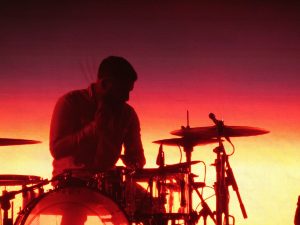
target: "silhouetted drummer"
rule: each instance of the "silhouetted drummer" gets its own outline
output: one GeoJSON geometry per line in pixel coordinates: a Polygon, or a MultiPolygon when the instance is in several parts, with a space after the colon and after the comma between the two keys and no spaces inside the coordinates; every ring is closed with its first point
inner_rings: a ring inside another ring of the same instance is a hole
{"type": "Polygon", "coordinates": [[[137,79],[137,74],[132,65],[126,59],[116,56],[109,56],[100,63],[97,80],[86,89],[72,91],[62,96],[58,101],[56,105],[52,116],[50,134],[50,150],[53,157],[53,176],[57,175],[68,169],[73,169],[78,168],[102,171],[106,171],[114,167],[121,154],[122,144],[125,150],[123,161],[126,166],[132,168],[142,168],[145,164],[145,160],[140,133],[140,125],[138,117],[134,109],[127,104],[130,92],[134,89],[134,84],[137,79]]]}

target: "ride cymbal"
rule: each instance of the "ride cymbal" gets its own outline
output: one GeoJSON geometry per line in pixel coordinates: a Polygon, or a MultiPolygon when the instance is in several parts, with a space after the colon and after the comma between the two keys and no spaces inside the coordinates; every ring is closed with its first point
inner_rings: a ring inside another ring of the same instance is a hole
{"type": "Polygon", "coordinates": [[[32,140],[21,139],[5,138],[0,138],[0,146],[5,146],[18,145],[35,144],[41,143],[40,141],[32,140]]]}
{"type": "MultiPolygon", "coordinates": [[[[210,139],[219,137],[218,136],[218,130],[216,126],[210,126],[206,127],[184,128],[180,130],[176,130],[171,132],[172,135],[191,138],[210,139]]],[[[269,133],[269,131],[259,128],[255,127],[243,126],[228,126],[224,125],[223,129],[220,130],[220,136],[223,137],[240,137],[253,136],[265,134],[269,133]]]]}

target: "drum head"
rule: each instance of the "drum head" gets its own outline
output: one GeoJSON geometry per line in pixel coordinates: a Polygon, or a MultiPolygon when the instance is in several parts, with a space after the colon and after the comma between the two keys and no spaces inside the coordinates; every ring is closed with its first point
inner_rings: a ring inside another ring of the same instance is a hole
{"type": "Polygon", "coordinates": [[[107,197],[93,190],[82,187],[69,187],[51,191],[38,199],[36,199],[23,211],[27,213],[17,220],[17,224],[24,225],[49,225],[53,224],[64,225],[112,225],[112,224],[119,225],[125,225],[129,224],[125,215],[116,203],[107,197]]]}

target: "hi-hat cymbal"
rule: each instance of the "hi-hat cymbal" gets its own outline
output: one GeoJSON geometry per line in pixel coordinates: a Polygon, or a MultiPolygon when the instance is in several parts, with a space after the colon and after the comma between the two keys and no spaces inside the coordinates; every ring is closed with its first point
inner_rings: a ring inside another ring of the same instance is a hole
{"type": "MultiPolygon", "coordinates": [[[[210,139],[218,137],[218,131],[216,126],[208,126],[210,127],[205,127],[185,128],[178,130],[172,131],[171,134],[178,136],[193,138],[208,139],[210,139]]],[[[239,137],[254,136],[269,133],[269,131],[260,128],[244,126],[227,126],[225,124],[220,134],[223,137],[239,137]]]]}
{"type": "Polygon", "coordinates": [[[38,176],[26,175],[5,174],[4,174],[0,174],[0,186],[13,186],[30,184],[34,184],[39,182],[43,179],[42,178],[38,176]]]}
{"type": "Polygon", "coordinates": [[[187,168],[191,165],[197,164],[198,163],[202,161],[195,160],[197,161],[186,162],[174,164],[169,165],[165,165],[164,167],[158,169],[162,169],[166,171],[174,171],[174,170],[187,168]]]}
{"type": "Polygon", "coordinates": [[[164,176],[169,175],[167,176],[175,175],[175,176],[179,173],[186,173],[186,172],[190,165],[196,164],[200,162],[201,161],[192,161],[190,162],[186,162],[169,165],[159,168],[148,168],[140,169],[136,170],[134,175],[133,176],[134,178],[142,180],[146,179],[147,180],[152,177],[159,176],[164,176]]]}
{"type": "Polygon", "coordinates": [[[0,146],[5,146],[18,145],[35,144],[41,143],[40,141],[32,140],[21,139],[5,138],[0,138],[0,146]]]}
{"type": "Polygon", "coordinates": [[[195,137],[184,137],[180,138],[174,138],[158,140],[154,141],[153,143],[165,145],[170,146],[183,146],[181,147],[189,146],[193,147],[196,146],[210,144],[218,142],[218,140],[216,139],[203,139],[195,137]]]}

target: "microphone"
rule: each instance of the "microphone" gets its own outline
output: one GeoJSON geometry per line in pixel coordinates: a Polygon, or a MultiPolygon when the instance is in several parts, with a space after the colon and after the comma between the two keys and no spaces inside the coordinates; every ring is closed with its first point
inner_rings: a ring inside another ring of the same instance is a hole
{"type": "Polygon", "coordinates": [[[162,143],[159,148],[158,154],[156,159],[156,163],[159,167],[163,167],[165,163],[165,159],[163,150],[162,143]]]}
{"type": "Polygon", "coordinates": [[[216,118],[215,114],[211,113],[209,113],[209,117],[215,124],[216,125],[218,126],[220,121],[216,119],[216,118]]]}

